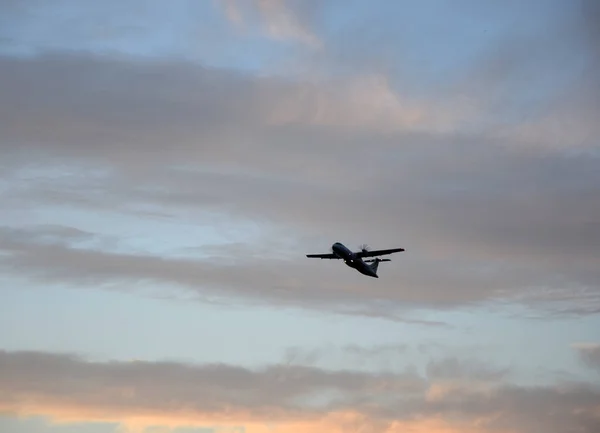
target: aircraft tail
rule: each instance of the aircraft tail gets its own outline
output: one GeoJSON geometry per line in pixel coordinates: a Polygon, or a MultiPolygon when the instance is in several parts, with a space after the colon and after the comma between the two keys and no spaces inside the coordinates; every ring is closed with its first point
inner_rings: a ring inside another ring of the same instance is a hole
{"type": "Polygon", "coordinates": [[[371,275],[372,277],[379,278],[377,275],[377,268],[379,267],[379,263],[382,262],[391,262],[391,260],[389,259],[380,259],[379,257],[375,257],[377,258],[366,260],[365,259],[365,263],[368,263],[369,268],[374,275],[371,275]]]}
{"type": "Polygon", "coordinates": [[[378,268],[379,262],[382,260],[377,258],[369,265],[369,266],[376,275],[377,275],[378,268]]]}

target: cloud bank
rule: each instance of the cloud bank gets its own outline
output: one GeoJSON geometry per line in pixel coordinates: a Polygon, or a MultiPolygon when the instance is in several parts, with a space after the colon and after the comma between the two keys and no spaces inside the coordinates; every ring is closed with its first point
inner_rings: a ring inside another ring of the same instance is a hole
{"type": "Polygon", "coordinates": [[[374,298],[387,301],[391,311],[402,305],[447,306],[494,300],[522,302],[537,307],[571,313],[596,313],[600,308],[598,249],[600,245],[600,204],[595,200],[600,182],[600,159],[595,153],[532,149],[516,136],[507,141],[491,131],[461,132],[460,123],[477,121],[452,104],[427,100],[403,103],[384,82],[362,82],[322,87],[271,77],[261,78],[174,61],[128,61],[84,55],[49,54],[29,59],[2,57],[0,71],[5,110],[0,123],[5,172],[3,200],[23,209],[39,204],[128,212],[143,208],[176,216],[192,211],[200,221],[208,211],[259,224],[266,230],[261,245],[272,257],[265,261],[250,244],[241,255],[233,249],[228,255],[236,258],[235,268],[220,264],[91,250],[73,251],[68,245],[39,247],[33,242],[10,246],[4,264],[68,282],[126,280],[133,282],[145,279],[180,284],[202,291],[201,287],[218,286],[255,299],[282,302],[291,305],[361,303],[374,298]],[[351,247],[366,242],[377,247],[402,246],[408,250],[390,266],[381,268],[386,280],[364,293],[361,282],[330,264],[300,260],[308,252],[328,251],[331,242],[343,240],[351,247]]]}
{"type": "Polygon", "coordinates": [[[313,367],[279,364],[254,370],[228,365],[198,365],[167,362],[120,361],[96,363],[71,355],[34,352],[2,352],[0,356],[0,411],[23,415],[47,415],[58,421],[110,421],[138,427],[157,425],[178,426],[245,425],[246,432],[279,431],[319,431],[326,427],[336,431],[363,432],[438,431],[451,432],[508,431],[531,432],[592,433],[600,426],[600,390],[591,385],[571,384],[532,388],[522,387],[504,381],[503,376],[472,368],[468,361],[444,360],[432,362],[424,377],[413,371],[401,373],[369,373],[357,371],[329,371],[313,367]],[[452,387],[448,379],[456,380],[452,387]]]}

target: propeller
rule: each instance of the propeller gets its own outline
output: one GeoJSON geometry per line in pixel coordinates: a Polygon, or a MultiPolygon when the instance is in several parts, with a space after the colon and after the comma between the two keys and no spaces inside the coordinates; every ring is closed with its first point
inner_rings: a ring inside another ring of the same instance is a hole
{"type": "Polygon", "coordinates": [[[369,251],[369,246],[367,244],[363,244],[358,247],[362,250],[361,251],[365,252],[369,251]]]}
{"type": "Polygon", "coordinates": [[[365,263],[372,262],[387,262],[392,260],[390,259],[383,259],[375,258],[377,259],[372,259],[364,260],[365,263]]]}

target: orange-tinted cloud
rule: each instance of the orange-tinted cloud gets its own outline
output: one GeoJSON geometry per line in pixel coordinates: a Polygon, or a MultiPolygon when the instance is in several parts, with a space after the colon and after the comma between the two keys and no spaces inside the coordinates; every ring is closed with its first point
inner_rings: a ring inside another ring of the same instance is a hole
{"type": "MultiPolygon", "coordinates": [[[[150,425],[177,426],[244,426],[248,433],[273,431],[290,432],[316,432],[320,431],[368,433],[431,432],[473,432],[568,433],[572,432],[591,433],[600,425],[600,389],[579,384],[566,387],[547,387],[529,388],[499,382],[488,372],[465,378],[461,387],[455,387],[449,392],[440,392],[435,372],[429,377],[421,377],[415,373],[396,374],[353,371],[330,371],[311,367],[275,365],[256,370],[226,365],[192,365],[169,362],[110,362],[96,363],[72,356],[33,352],[1,352],[0,357],[0,411],[22,416],[45,415],[59,422],[102,421],[118,422],[138,430],[150,425]],[[487,378],[488,387],[484,390],[470,384],[476,377],[487,378]]],[[[462,367],[444,373],[470,370],[462,367]]]]}
{"type": "Polygon", "coordinates": [[[307,45],[313,48],[322,48],[322,42],[288,5],[285,0],[254,0],[250,1],[228,0],[221,0],[220,3],[223,8],[228,19],[234,24],[238,26],[246,24],[247,19],[244,11],[248,6],[254,11],[259,11],[262,19],[260,24],[266,34],[271,37],[277,40],[287,40],[296,41],[307,45]]]}

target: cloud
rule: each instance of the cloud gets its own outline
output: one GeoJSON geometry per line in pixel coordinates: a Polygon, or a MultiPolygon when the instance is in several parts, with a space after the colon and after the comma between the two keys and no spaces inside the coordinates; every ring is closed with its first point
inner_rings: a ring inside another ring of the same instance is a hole
{"type": "Polygon", "coordinates": [[[283,0],[254,0],[250,2],[240,2],[237,0],[221,0],[220,3],[223,8],[228,19],[235,25],[240,26],[246,23],[248,15],[253,15],[252,12],[259,12],[260,14],[262,27],[265,33],[274,39],[278,40],[299,42],[313,48],[322,48],[324,43],[313,33],[306,22],[301,18],[307,13],[303,13],[309,8],[315,9],[316,5],[313,1],[300,3],[283,0]],[[247,10],[249,5],[251,7],[250,11],[247,10]]]}
{"type": "Polygon", "coordinates": [[[0,387],[5,398],[0,403],[2,410],[27,415],[40,414],[75,420],[94,419],[100,421],[135,421],[139,418],[151,420],[156,423],[204,425],[216,422],[241,424],[252,423],[272,423],[317,422],[329,412],[344,412],[348,406],[362,405],[375,398],[396,393],[406,397],[422,390],[425,385],[421,379],[410,374],[398,375],[327,371],[309,367],[276,365],[255,371],[229,365],[188,365],[171,362],[125,362],[93,363],[72,356],[25,352],[19,353],[1,352],[0,361],[2,368],[0,387]],[[44,406],[51,407],[50,412],[45,411],[44,406]]]}
{"type": "MultiPolygon", "coordinates": [[[[410,131],[449,130],[466,117],[457,101],[449,101],[446,106],[437,107],[429,101],[405,99],[391,88],[385,76],[375,74],[332,82],[299,82],[273,77],[254,77],[231,71],[206,68],[192,63],[171,61],[121,61],[114,58],[63,54],[49,54],[31,59],[0,57],[2,88],[6,103],[2,124],[2,146],[14,147],[14,143],[36,145],[43,148],[61,146],[75,156],[103,156],[110,151],[114,160],[138,149],[153,150],[157,156],[200,158],[237,151],[244,152],[250,147],[259,146],[264,134],[326,132],[329,127],[348,128],[351,133],[363,131],[410,131]],[[247,136],[247,142],[238,142],[242,136],[247,136]],[[61,80],[64,76],[72,77],[69,81],[61,80]],[[208,145],[208,140],[219,142],[208,145]]],[[[267,148],[282,148],[275,141],[281,137],[270,137],[267,148]]],[[[146,164],[151,157],[149,153],[141,162],[146,164]]]]}
{"type": "MultiPolygon", "coordinates": [[[[491,43],[458,78],[448,79],[439,95],[406,90],[411,82],[399,83],[397,76],[373,69],[316,80],[265,75],[257,76],[159,57],[141,59],[54,52],[27,59],[7,56],[0,58],[0,92],[4,95],[0,118],[0,148],[3,154],[2,200],[11,209],[27,210],[39,206],[110,213],[127,213],[143,220],[151,213],[166,213],[176,219],[189,214],[199,222],[209,214],[226,216],[229,221],[251,221],[261,228],[260,248],[253,244],[221,246],[213,262],[182,259],[179,250],[160,257],[146,252],[117,250],[98,238],[88,239],[85,249],[66,242],[50,244],[37,234],[8,241],[10,231],[21,222],[5,218],[3,267],[18,275],[74,284],[119,284],[125,286],[148,281],[184,285],[202,296],[221,294],[253,300],[407,320],[400,312],[413,307],[446,308],[484,302],[517,302],[549,312],[587,314],[600,311],[598,258],[600,209],[597,199],[600,174],[594,121],[577,113],[595,113],[592,103],[576,104],[591,87],[592,76],[575,83],[566,78],[547,95],[539,93],[524,106],[536,108],[534,118],[502,117],[520,107],[530,68],[556,63],[554,51],[535,49],[539,56],[529,62],[528,49],[512,51],[513,38],[496,53],[491,43]],[[367,242],[374,247],[401,246],[408,250],[379,271],[384,278],[365,291],[365,279],[336,267],[340,264],[296,259],[308,252],[325,251],[338,239],[352,247],[367,242]],[[578,121],[561,130],[560,147],[551,142],[559,136],[546,127],[569,97],[574,98],[566,113],[578,121]],[[524,131],[534,131],[536,146],[532,146],[524,131]],[[222,262],[223,256],[236,261],[234,267],[222,262]]],[[[316,6],[306,6],[307,10],[288,5],[301,23],[309,23],[316,6]]],[[[580,33],[570,32],[567,45],[584,44],[580,33]]],[[[265,11],[281,18],[274,3],[264,4],[265,11]]],[[[577,51],[560,46],[560,53],[577,51]]]]}
{"type": "Polygon", "coordinates": [[[377,370],[392,371],[396,371],[406,365],[406,361],[410,356],[409,344],[381,344],[368,347],[352,344],[339,347],[329,344],[318,348],[308,349],[301,347],[290,347],[285,350],[285,362],[294,365],[311,365],[315,366],[324,361],[331,360],[343,360],[343,364],[347,366],[354,366],[359,369],[363,370],[373,368],[377,370]]]}
{"type": "MultiPolygon", "coordinates": [[[[494,299],[494,291],[485,292],[479,291],[479,284],[486,284],[488,288],[499,290],[502,285],[490,286],[485,274],[476,278],[460,271],[440,268],[441,275],[448,279],[444,285],[457,284],[451,294],[439,293],[437,280],[417,275],[414,270],[403,277],[404,281],[393,277],[365,292],[363,282],[352,273],[341,273],[333,280],[326,277],[331,271],[307,261],[298,262],[295,258],[280,258],[260,256],[250,249],[240,255],[236,249],[228,253],[223,249],[215,255],[200,259],[173,257],[105,250],[107,242],[100,238],[90,240],[89,236],[83,245],[63,235],[73,230],[36,229],[35,231],[6,229],[1,231],[0,248],[4,253],[3,268],[14,274],[47,284],[56,283],[73,285],[79,287],[112,287],[124,290],[134,290],[150,283],[162,283],[168,287],[174,284],[188,288],[201,299],[268,303],[281,306],[307,308],[319,310],[384,318],[412,324],[440,326],[442,322],[427,320],[409,314],[412,308],[446,308],[494,299]],[[56,240],[58,233],[64,234],[56,240]]],[[[553,300],[549,292],[538,302],[570,303],[578,296],[587,296],[583,293],[563,294],[561,298],[553,300]]]]}
{"type": "Polygon", "coordinates": [[[402,308],[413,306],[453,306],[493,300],[514,301],[551,311],[594,312],[600,306],[598,260],[600,206],[595,199],[600,179],[598,156],[519,148],[482,133],[463,133],[444,126],[447,118],[425,108],[415,124],[410,104],[396,112],[392,104],[387,117],[372,114],[386,111],[385,92],[358,91],[355,97],[334,87],[322,94],[322,88],[269,77],[258,78],[171,61],[126,62],[109,58],[55,54],[28,60],[3,57],[0,81],[6,106],[0,125],[5,172],[3,200],[18,209],[30,206],[82,206],[88,210],[169,212],[173,217],[191,211],[199,221],[208,212],[255,222],[264,229],[263,244],[269,259],[257,256],[254,245],[221,250],[221,255],[238,258],[235,266],[94,249],[82,251],[63,245],[40,245],[26,239],[3,260],[13,268],[71,283],[158,281],[185,285],[201,292],[217,286],[224,293],[294,305],[318,305],[354,311],[362,304],[361,314],[392,317],[402,308]],[[335,239],[355,246],[365,241],[374,247],[401,246],[408,250],[380,271],[385,277],[367,292],[353,273],[337,271],[336,263],[290,260],[310,252],[326,251],[335,239]],[[372,96],[373,106],[368,110],[362,109],[372,96]]]}
{"type": "Polygon", "coordinates": [[[198,365],[173,362],[119,361],[95,363],[76,356],[50,353],[0,351],[0,411],[24,416],[45,415],[59,421],[111,421],[127,425],[204,426],[216,425],[245,426],[247,432],[262,432],[273,426],[276,431],[316,431],[327,426],[333,431],[374,431],[394,433],[401,431],[447,431],[498,432],[507,430],[525,433],[550,432],[593,432],[599,424],[600,391],[594,387],[576,384],[566,387],[526,388],[504,383],[485,391],[467,388],[432,399],[426,395],[436,384],[436,377],[422,377],[414,373],[367,373],[355,371],[330,371],[312,367],[274,365],[255,370],[227,365],[198,365]]]}
{"type": "Polygon", "coordinates": [[[427,376],[434,379],[459,379],[472,378],[487,381],[498,381],[506,376],[507,369],[496,370],[490,368],[484,364],[470,363],[466,365],[456,358],[446,358],[442,361],[432,362],[427,366],[427,376]]]}
{"type": "Polygon", "coordinates": [[[232,1],[228,0],[220,0],[219,3],[223,9],[229,21],[236,25],[240,25],[243,21],[243,16],[237,3],[235,0],[232,1]]]}
{"type": "Polygon", "coordinates": [[[265,21],[266,28],[271,35],[276,38],[292,38],[315,47],[322,46],[318,38],[297,20],[297,16],[286,7],[284,0],[258,0],[258,5],[265,21]]]}
{"type": "MultiPolygon", "coordinates": [[[[88,285],[95,286],[121,287],[125,290],[133,290],[142,282],[155,282],[182,285],[189,288],[203,298],[212,299],[241,299],[247,302],[266,301],[272,304],[378,317],[419,325],[441,326],[445,323],[404,316],[399,306],[381,305],[381,300],[372,298],[374,292],[365,292],[360,284],[347,278],[348,284],[341,287],[338,282],[325,282],[323,271],[311,273],[310,263],[304,263],[299,267],[292,261],[243,256],[233,263],[223,262],[219,256],[202,260],[186,258],[165,258],[157,256],[111,252],[75,243],[78,237],[64,236],[76,231],[70,229],[38,228],[39,236],[26,230],[0,230],[0,251],[6,253],[2,264],[6,270],[13,272],[23,270],[23,276],[49,284],[53,283],[70,284],[80,287],[88,285]],[[57,233],[64,235],[56,240],[57,233]],[[301,274],[309,276],[300,279],[301,274]]],[[[94,239],[93,243],[104,245],[103,239],[94,239]]],[[[393,285],[388,285],[386,290],[391,292],[393,285]]]]}
{"type": "Polygon", "coordinates": [[[574,344],[573,346],[577,351],[579,356],[583,363],[591,368],[596,370],[600,373],[600,343],[583,342],[574,344]]]}

